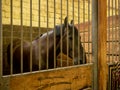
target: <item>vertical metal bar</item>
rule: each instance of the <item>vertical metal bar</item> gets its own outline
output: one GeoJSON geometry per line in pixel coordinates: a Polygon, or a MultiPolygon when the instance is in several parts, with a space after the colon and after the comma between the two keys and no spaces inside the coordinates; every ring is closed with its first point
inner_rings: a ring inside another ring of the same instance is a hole
{"type": "MultiPolygon", "coordinates": [[[[119,3],[118,2],[119,0],[116,0],[115,5],[116,6],[116,9],[115,10],[116,10],[116,14],[115,14],[117,17],[116,17],[116,30],[117,31],[116,34],[117,36],[116,36],[117,44],[119,49],[119,3]],[[118,17],[118,18],[117,18],[118,17]]],[[[119,52],[116,53],[116,60],[119,61],[119,52]]]]}
{"type": "Polygon", "coordinates": [[[108,59],[109,64],[111,60],[110,59],[110,55],[109,57],[110,53],[110,49],[111,51],[110,46],[110,0],[108,0],[108,19],[109,17],[108,26],[108,34],[107,32],[108,36],[108,51],[109,49],[108,58],[108,59]]]}
{"type": "MultiPolygon", "coordinates": [[[[2,0],[0,0],[0,83],[1,81],[2,78],[1,78],[3,74],[3,53],[2,55],[3,49],[3,35],[2,22],[2,0]]],[[[0,85],[0,87],[1,87],[1,86],[0,85]]]]}
{"type": "Polygon", "coordinates": [[[118,31],[119,37],[119,64],[120,62],[120,0],[118,0],[118,13],[119,19],[118,24],[119,22],[118,26],[119,32],[118,31]]]}
{"type": "Polygon", "coordinates": [[[91,63],[90,59],[91,61],[90,56],[90,42],[91,44],[90,39],[90,0],[88,0],[88,63],[91,63]]]}
{"type": "Polygon", "coordinates": [[[78,0],[78,66],[80,63],[80,0],[78,0]]]}
{"type": "MultiPolygon", "coordinates": [[[[83,28],[83,46],[85,49],[85,0],[83,0],[83,25],[84,23],[83,28]]],[[[83,52],[83,63],[85,63],[85,56],[84,58],[85,54],[83,52]]]]}
{"type": "MultiPolygon", "coordinates": [[[[41,17],[41,10],[40,12],[41,8],[41,0],[39,0],[38,3],[38,18],[39,18],[38,22],[39,32],[39,37],[41,33],[41,27],[40,29],[41,25],[41,20],[40,15],[41,17]]],[[[39,39],[39,71],[41,68],[41,39],[39,39]]]]}
{"type": "Polygon", "coordinates": [[[30,72],[32,72],[32,53],[33,55],[32,50],[32,0],[30,0],[30,44],[31,42],[30,49],[30,72]]]}
{"type": "Polygon", "coordinates": [[[110,46],[110,0],[107,0],[107,3],[108,7],[107,5],[108,9],[107,11],[108,15],[107,20],[108,18],[107,22],[108,26],[107,27],[107,47],[108,45],[107,51],[108,49],[107,58],[109,64],[111,60],[110,59],[110,49],[111,51],[110,46]]]}
{"type": "MultiPolygon", "coordinates": [[[[67,66],[69,66],[69,58],[68,60],[69,54],[69,38],[68,40],[69,36],[68,25],[68,21],[67,24],[67,66]]],[[[68,12],[69,8],[68,0],[67,1],[67,18],[69,19],[68,15],[70,14],[68,13],[69,11],[68,12]]]]}
{"type": "MultiPolygon", "coordinates": [[[[115,20],[115,38],[116,44],[118,44],[117,39],[118,34],[116,33],[118,32],[117,27],[117,18],[116,20],[117,14],[117,0],[115,0],[115,17],[116,15],[115,20]]],[[[117,60],[117,51],[115,54],[115,60],[117,60]]]]}
{"type": "MultiPolygon", "coordinates": [[[[54,28],[54,68],[56,68],[56,29],[54,28]]],[[[56,22],[56,0],[54,0],[54,26],[55,28],[56,22]]]]}
{"type": "MultiPolygon", "coordinates": [[[[116,41],[116,5],[115,7],[116,0],[114,0],[113,7],[113,11],[114,9],[113,14],[114,12],[113,19],[113,33],[114,31],[113,36],[113,42],[114,40],[113,46],[114,48],[114,44],[115,46],[117,42],[116,41]]],[[[116,52],[114,52],[113,55],[114,55],[113,57],[114,63],[116,59],[116,52]]],[[[114,50],[113,49],[113,51],[114,51],[114,50]]]]}
{"type": "Polygon", "coordinates": [[[98,0],[92,0],[92,49],[93,55],[92,53],[93,58],[92,56],[93,61],[94,65],[93,63],[93,81],[92,90],[98,90],[98,0]]]}
{"type": "MultiPolygon", "coordinates": [[[[117,31],[118,37],[117,35],[118,43],[118,47],[119,45],[119,0],[117,0],[117,10],[118,8],[117,14],[118,18],[117,23],[117,27],[118,33],[117,31]]],[[[119,51],[118,54],[118,62],[120,60],[119,57],[119,51]]]]}
{"type": "MultiPolygon", "coordinates": [[[[117,34],[118,46],[119,46],[119,3],[118,2],[119,0],[116,1],[117,5],[117,9],[118,11],[116,11],[117,13],[118,18],[117,23],[117,32],[118,36],[117,34]]],[[[118,54],[118,58],[117,58],[119,62],[119,52],[116,54],[118,54]]]]}
{"type": "Polygon", "coordinates": [[[49,25],[48,22],[49,24],[48,13],[49,13],[48,10],[49,6],[48,8],[48,0],[47,1],[47,64],[46,62],[47,66],[46,68],[48,69],[49,67],[48,68],[49,64],[49,49],[48,51],[49,42],[48,29],[49,25]]]}
{"type": "MultiPolygon", "coordinates": [[[[114,46],[116,42],[115,39],[115,0],[113,2],[113,48],[114,50],[114,46]]],[[[113,60],[115,63],[115,53],[113,49],[113,60]]]]}
{"type": "Polygon", "coordinates": [[[3,73],[3,53],[2,55],[3,49],[3,34],[2,21],[2,0],[0,0],[0,90],[4,90],[3,81],[3,77],[2,79],[3,73]]]}
{"type": "Polygon", "coordinates": [[[75,58],[74,53],[74,48],[75,50],[74,45],[75,47],[74,42],[75,37],[74,33],[75,35],[74,26],[74,0],[72,0],[72,8],[73,14],[72,12],[73,24],[72,22],[73,26],[72,28],[73,34],[72,33],[73,40],[72,45],[73,43],[72,47],[73,45],[72,49],[73,47],[73,66],[74,64],[74,58],[75,60],[74,56],[75,58]]]}
{"type": "Polygon", "coordinates": [[[113,8],[114,8],[113,5],[113,3],[114,5],[113,0],[112,1],[112,63],[114,63],[114,49],[113,51],[114,47],[114,46],[113,42],[114,44],[113,38],[114,32],[113,28],[114,30],[114,25],[113,27],[114,23],[113,20],[114,22],[113,18],[114,20],[113,15],[114,15],[113,8]]]}
{"type": "Polygon", "coordinates": [[[20,3],[21,16],[21,73],[23,73],[23,1],[21,0],[20,3]]]}
{"type": "Polygon", "coordinates": [[[10,64],[10,73],[12,76],[13,72],[13,0],[11,0],[10,3],[10,17],[11,29],[11,48],[10,46],[11,51],[10,49],[11,54],[11,58],[10,61],[11,59],[10,64]]]}
{"type": "MultiPolygon", "coordinates": [[[[60,40],[61,44],[60,46],[61,50],[61,60],[60,61],[61,65],[60,65],[62,68],[62,47],[63,49],[62,44],[63,46],[62,39],[62,35],[63,37],[62,30],[62,25],[60,29],[61,29],[61,37],[60,35],[61,39],[61,42],[60,40]]],[[[62,24],[62,0],[61,1],[61,26],[62,24]]]]}

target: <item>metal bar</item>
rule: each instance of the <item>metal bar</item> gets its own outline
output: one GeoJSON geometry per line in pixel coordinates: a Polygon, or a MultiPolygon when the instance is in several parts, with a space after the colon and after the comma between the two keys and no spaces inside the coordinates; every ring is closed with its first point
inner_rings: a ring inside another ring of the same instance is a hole
{"type": "Polygon", "coordinates": [[[78,66],[80,63],[80,0],[78,0],[78,66]]]}
{"type": "Polygon", "coordinates": [[[92,52],[86,52],[86,54],[92,54],[92,52]]]}
{"type": "Polygon", "coordinates": [[[73,40],[72,45],[73,43],[72,47],[73,45],[72,49],[73,47],[73,66],[74,64],[75,55],[74,57],[75,53],[74,55],[74,48],[75,50],[74,45],[75,47],[74,43],[75,39],[74,41],[75,37],[74,33],[75,35],[74,28],[74,0],[72,0],[72,9],[73,13],[72,14],[73,18],[72,16],[73,20],[73,24],[72,22],[73,26],[72,28],[73,34],[72,33],[73,40]]]}
{"type": "Polygon", "coordinates": [[[119,56],[119,54],[109,53],[106,55],[113,56],[119,56]]]}
{"type": "Polygon", "coordinates": [[[10,17],[11,29],[11,48],[10,46],[11,51],[10,49],[11,55],[10,53],[11,56],[10,61],[11,59],[10,64],[10,73],[12,76],[13,72],[13,0],[11,0],[10,3],[10,17]]]}
{"type": "MultiPolygon", "coordinates": [[[[38,22],[39,32],[39,37],[41,33],[41,27],[40,29],[41,25],[41,17],[40,19],[41,15],[41,10],[40,12],[41,8],[41,0],[39,0],[38,3],[38,18],[39,18],[38,22]]],[[[41,68],[41,39],[39,39],[39,71],[41,68]]]]}
{"type": "Polygon", "coordinates": [[[118,9],[119,21],[119,29],[118,27],[119,31],[118,33],[119,35],[119,64],[120,62],[120,0],[118,0],[118,9]]]}
{"type": "MultiPolygon", "coordinates": [[[[56,68],[56,29],[54,28],[54,68],[56,68]]],[[[55,28],[56,22],[56,0],[54,0],[54,26],[55,28]]]]}
{"type": "Polygon", "coordinates": [[[21,0],[20,3],[21,16],[21,73],[23,73],[23,1],[21,0]]]}
{"type": "Polygon", "coordinates": [[[46,66],[48,67],[46,67],[48,70],[49,66],[48,68],[49,64],[49,49],[48,51],[49,42],[48,29],[49,25],[48,22],[49,24],[48,13],[49,13],[48,10],[49,6],[48,5],[48,0],[47,1],[47,61],[46,66]]]}
{"type": "MultiPolygon", "coordinates": [[[[69,38],[68,40],[69,36],[68,25],[68,21],[67,24],[67,66],[69,66],[69,58],[68,60],[69,54],[69,38]]],[[[68,14],[69,16],[69,10],[68,12],[69,8],[68,0],[67,1],[67,17],[69,20],[68,14]]]]}
{"type": "Polygon", "coordinates": [[[84,41],[86,42],[81,41],[81,43],[89,43],[89,44],[93,42],[91,41],[84,41]]]}
{"type": "Polygon", "coordinates": [[[2,19],[2,0],[0,0],[0,90],[5,90],[6,88],[4,85],[5,80],[2,78],[3,74],[3,68],[4,70],[3,65],[3,32],[2,19]]]}
{"type": "Polygon", "coordinates": [[[113,43],[118,42],[119,42],[119,40],[115,39],[117,40],[111,40],[107,41],[108,43],[115,42],[113,43]]]}
{"type": "MultiPolygon", "coordinates": [[[[114,5],[113,0],[112,1],[112,42],[114,38],[113,33],[114,35],[114,29],[113,31],[114,25],[113,27],[114,23],[113,20],[114,22],[113,18],[114,20],[113,15],[114,15],[113,8],[113,3],[114,5]]],[[[112,52],[114,52],[114,49],[113,51],[114,47],[113,42],[112,43],[112,52]]],[[[114,58],[112,54],[112,64],[114,62],[114,58]]]]}
{"type": "MultiPolygon", "coordinates": [[[[116,20],[112,20],[114,21],[113,24],[113,33],[114,31],[113,36],[113,40],[116,40],[116,35],[117,37],[116,30],[116,20]]],[[[114,0],[113,7],[114,8],[116,8],[116,5],[115,7],[116,3],[116,0],[114,0]]],[[[112,9],[114,10],[114,12],[113,19],[116,14],[116,10],[112,9]]],[[[115,63],[116,57],[116,56],[113,58],[113,59],[115,63]]],[[[117,43],[116,42],[116,44],[117,44],[117,43]]],[[[113,43],[113,45],[114,45],[114,44],[113,43]]],[[[114,51],[114,50],[113,49],[113,51],[114,51]]],[[[114,54],[114,53],[113,52],[113,54],[114,54]]]]}
{"type": "MultiPolygon", "coordinates": [[[[3,74],[3,55],[2,52],[3,52],[3,28],[2,28],[2,0],[0,0],[0,82],[1,82],[1,80],[2,78],[1,78],[3,74]]],[[[0,85],[0,88],[1,88],[1,85],[0,85]]],[[[2,84],[0,83],[0,84],[2,84]]]]}
{"type": "Polygon", "coordinates": [[[89,31],[86,30],[84,31],[80,31],[80,33],[84,33],[89,31]]]}
{"type": "MultiPolygon", "coordinates": [[[[83,25],[84,23],[83,27],[83,31],[85,31],[85,4],[85,0],[83,0],[83,25]]],[[[83,52],[83,63],[85,63],[85,54],[83,52]]],[[[85,42],[85,32],[83,34],[83,42],[85,42]]],[[[85,43],[83,43],[83,47],[85,48],[85,43]]]]}
{"type": "MultiPolygon", "coordinates": [[[[118,55],[119,53],[118,62],[118,70],[120,67],[120,26],[119,24],[118,26],[118,40],[119,40],[118,44],[119,50],[118,55]]],[[[116,2],[118,5],[118,14],[119,18],[118,23],[120,24],[120,0],[116,1],[116,2]]],[[[118,88],[120,83],[118,80],[118,88]]],[[[118,76],[119,78],[120,75],[118,76]]],[[[118,72],[119,73],[119,69],[118,72]]]]}
{"type": "MultiPolygon", "coordinates": [[[[117,28],[118,32],[117,30],[118,36],[117,35],[118,45],[118,46],[120,50],[119,43],[119,34],[120,36],[119,32],[120,28],[119,30],[119,22],[120,20],[119,19],[120,17],[119,17],[117,22],[118,23],[117,28]]],[[[119,16],[119,11],[120,13],[119,4],[119,0],[117,0],[117,11],[118,9],[117,14],[119,16]]],[[[119,57],[120,57],[119,55],[118,59],[118,61],[120,61],[119,57]]],[[[119,54],[119,52],[117,53],[119,54]]]]}
{"type": "Polygon", "coordinates": [[[30,72],[32,72],[32,53],[33,55],[32,50],[32,0],[30,0],[30,44],[31,42],[30,49],[30,72]]]}
{"type": "MultiPolygon", "coordinates": [[[[88,24],[89,22],[88,27],[88,42],[90,42],[90,0],[88,0],[88,24]]],[[[88,63],[91,63],[90,59],[91,61],[90,56],[88,53],[88,63]]],[[[90,54],[90,43],[88,43],[88,51],[90,54]]]]}
{"type": "Polygon", "coordinates": [[[94,62],[92,63],[94,63],[93,66],[93,78],[92,82],[93,80],[92,90],[98,90],[98,0],[92,0],[92,48],[93,56],[92,54],[93,57],[92,58],[94,62]]]}
{"type": "MultiPolygon", "coordinates": [[[[113,40],[117,40],[118,35],[117,32],[118,34],[117,30],[118,32],[117,28],[116,24],[117,26],[117,21],[115,19],[115,39],[113,40]]],[[[117,0],[115,0],[115,16],[117,16],[117,0]]],[[[117,56],[115,58],[117,61],[117,56]]]]}
{"type": "MultiPolygon", "coordinates": [[[[107,32],[108,36],[108,41],[110,41],[110,0],[108,0],[108,20],[109,18],[108,25],[108,34],[107,32]]],[[[110,43],[108,43],[108,48],[110,54],[110,47],[111,49],[110,43]]],[[[108,61],[110,64],[111,59],[110,61],[110,57],[108,57],[108,61]]]]}
{"type": "MultiPolygon", "coordinates": [[[[62,35],[63,37],[62,30],[62,25],[60,29],[61,29],[61,37],[60,35],[61,39],[61,42],[60,40],[61,44],[60,46],[61,50],[61,60],[60,61],[61,65],[60,65],[62,68],[62,47],[63,49],[62,44],[63,46],[62,39],[62,35]]],[[[62,0],[61,1],[61,26],[62,24],[62,17],[63,19],[62,14],[62,0]]]]}

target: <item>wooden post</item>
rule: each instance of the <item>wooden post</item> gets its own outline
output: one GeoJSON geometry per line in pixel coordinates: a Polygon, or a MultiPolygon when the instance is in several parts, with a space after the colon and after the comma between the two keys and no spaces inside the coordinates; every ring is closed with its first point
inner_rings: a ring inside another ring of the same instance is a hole
{"type": "Polygon", "coordinates": [[[98,90],[107,90],[107,84],[108,76],[107,78],[108,74],[108,68],[107,64],[106,51],[106,47],[107,43],[106,45],[107,35],[107,0],[98,0],[98,87],[99,85],[98,90]]]}
{"type": "Polygon", "coordinates": [[[107,35],[107,0],[92,0],[92,39],[93,43],[92,41],[93,55],[93,90],[107,90],[108,70],[107,62],[106,53],[106,47],[107,43],[106,45],[107,35]]]}

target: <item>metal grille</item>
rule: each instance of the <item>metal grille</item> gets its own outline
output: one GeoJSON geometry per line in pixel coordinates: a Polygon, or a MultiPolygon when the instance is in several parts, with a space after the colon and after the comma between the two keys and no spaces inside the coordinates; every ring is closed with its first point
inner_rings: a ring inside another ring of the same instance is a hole
{"type": "Polygon", "coordinates": [[[45,57],[45,68],[43,69],[50,69],[50,63],[52,68],[63,67],[68,66],[72,66],[76,64],[78,65],[82,62],[78,60],[82,57],[83,61],[82,63],[86,64],[85,59],[87,60],[87,63],[91,63],[92,58],[92,54],[91,27],[91,0],[86,1],[84,0],[74,0],[70,1],[66,0],[61,0],[59,1],[55,0],[51,1],[47,0],[43,2],[42,0],[34,1],[33,0],[27,1],[22,0],[18,1],[10,0],[8,4],[10,9],[8,10],[9,14],[7,19],[4,16],[4,10],[5,10],[4,6],[7,1],[2,1],[3,7],[3,8],[0,13],[3,13],[3,18],[1,15],[1,21],[0,32],[2,40],[0,41],[1,43],[1,48],[3,47],[4,49],[0,51],[2,57],[1,58],[1,66],[3,69],[2,75],[6,73],[8,71],[10,75],[14,74],[14,71],[16,64],[19,69],[17,73],[23,73],[25,68],[24,62],[25,64],[24,56],[25,58],[28,54],[29,61],[25,65],[29,67],[29,71],[32,72],[34,67],[33,66],[34,62],[33,58],[38,60],[37,64],[38,66],[35,65],[35,69],[37,66],[37,70],[41,70],[43,65],[42,57],[42,53],[45,51],[42,49],[43,45],[43,40],[41,39],[38,40],[37,47],[35,47],[36,45],[34,44],[36,39],[42,37],[46,36],[45,35],[44,33],[46,33],[47,37],[44,41],[46,46],[46,48],[45,52],[47,53],[45,57]],[[70,20],[74,20],[71,24],[67,23],[66,29],[65,27],[66,32],[63,33],[63,28],[64,27],[60,26],[60,32],[57,30],[56,25],[63,25],[64,23],[64,19],[67,15],[68,21],[66,22],[70,22],[70,20]],[[61,39],[64,37],[64,33],[66,33],[66,39],[67,45],[66,43],[66,48],[64,48],[64,39],[61,39]],[[52,59],[53,59],[53,63],[51,65],[50,60],[50,53],[55,53],[52,59]],[[70,41],[72,37],[72,44],[71,42],[72,48],[72,52],[73,50],[71,57],[70,56],[70,41]],[[58,42],[56,36],[58,32],[60,34],[59,39],[60,41],[58,42]],[[53,41],[53,45],[52,52],[49,49],[50,46],[53,41]],[[52,36],[49,36],[53,29],[53,33],[54,32],[53,36],[52,40],[50,39],[52,36]],[[72,34],[70,35],[72,36],[70,39],[69,31],[67,30],[71,29],[72,34]],[[78,30],[77,35],[78,33],[78,37],[76,38],[75,31],[76,29],[78,30]],[[8,55],[8,46],[10,49],[9,57],[7,57],[8,55]],[[57,50],[59,46],[59,54],[57,57],[57,50]],[[20,59],[20,63],[19,61],[15,63],[15,59],[17,60],[20,59]],[[7,61],[7,67],[6,64],[2,64],[2,62],[6,63],[7,61]],[[16,54],[17,52],[19,57],[15,56],[16,54]],[[55,43],[60,43],[60,45],[55,45],[57,44],[55,43]],[[81,44],[82,48],[78,46],[81,44]],[[81,51],[86,53],[82,53],[81,57],[81,51]],[[6,61],[4,62],[3,62],[3,58],[6,61]],[[18,6],[16,6],[16,3],[18,3],[18,6]],[[21,14],[16,13],[17,11],[21,14]],[[16,18],[16,14],[19,16],[17,17],[16,18]],[[77,27],[75,29],[73,26],[77,27]],[[76,45],[77,47],[79,49],[76,49],[76,45]],[[4,68],[8,68],[6,69],[4,71],[4,68]],[[6,19],[7,23],[4,20],[6,19]],[[18,66],[16,63],[19,63],[18,66]],[[26,7],[24,6],[28,6],[28,8],[26,7]],[[62,53],[66,52],[66,54],[62,53]],[[77,55],[76,57],[76,53],[77,51],[77,55]],[[66,49],[66,51],[63,50],[66,49]],[[76,39],[78,40],[77,42],[76,39]],[[15,50],[20,50],[18,51],[15,50]],[[10,61],[7,60],[9,59],[10,61]]]}
{"type": "Polygon", "coordinates": [[[108,33],[107,37],[108,35],[107,40],[107,48],[108,46],[107,50],[108,48],[107,52],[108,54],[107,55],[109,64],[110,63],[114,63],[118,61],[119,61],[119,40],[120,42],[119,37],[119,14],[118,1],[120,0],[108,0],[108,31],[107,35],[108,33]]]}
{"type": "Polygon", "coordinates": [[[119,87],[120,83],[120,79],[119,81],[120,76],[119,69],[120,71],[119,65],[120,67],[120,31],[119,27],[120,29],[119,24],[120,16],[118,15],[120,15],[119,11],[120,13],[119,6],[120,8],[119,4],[119,0],[108,0],[108,13],[107,18],[108,16],[108,21],[107,36],[107,60],[110,65],[109,70],[110,68],[109,75],[109,89],[112,90],[119,90],[120,86],[119,87]]]}

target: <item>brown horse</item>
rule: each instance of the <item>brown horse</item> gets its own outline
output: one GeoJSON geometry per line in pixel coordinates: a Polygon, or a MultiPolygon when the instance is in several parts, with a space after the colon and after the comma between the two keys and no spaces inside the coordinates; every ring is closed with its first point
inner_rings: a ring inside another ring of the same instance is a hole
{"type": "MultiPolygon", "coordinates": [[[[71,23],[70,25],[68,22],[67,16],[64,21],[64,24],[55,26],[55,29],[50,31],[49,32],[42,35],[38,37],[34,40],[31,43],[27,41],[23,41],[23,72],[29,72],[30,70],[30,49],[32,52],[32,71],[39,70],[39,59],[40,61],[40,70],[45,69],[47,69],[47,65],[49,70],[49,68],[54,68],[54,54],[55,54],[57,58],[58,55],[61,51],[60,46],[62,42],[62,52],[65,54],[67,54],[67,50],[69,51],[68,56],[72,58],[74,57],[74,63],[74,64],[78,64],[78,61],[81,64],[86,63],[86,57],[84,49],[82,46],[81,42],[79,43],[78,44],[78,40],[80,40],[80,37],[78,33],[78,29],[71,23]],[[54,35],[56,35],[56,43],[54,44],[54,35]],[[56,51],[54,50],[54,45],[57,45],[56,46],[56,51]],[[40,41],[40,46],[41,48],[39,49],[39,43],[40,41]],[[48,40],[49,44],[47,46],[47,42],[48,40]],[[69,41],[67,46],[67,40],[69,41]],[[39,56],[39,50],[41,54],[39,56]],[[78,54],[80,54],[79,57],[78,59],[78,54]],[[32,47],[32,50],[29,48],[32,47]],[[41,56],[40,60],[39,57],[40,56],[41,56]],[[80,53],[77,52],[80,51],[80,53]],[[46,64],[47,62],[48,64],[48,65],[46,64]],[[79,48],[80,50],[77,49],[79,48]],[[74,39],[73,37],[74,35],[74,39]],[[68,50],[67,48],[68,46],[68,50]],[[74,52],[74,56],[73,55],[74,52]],[[47,57],[48,55],[48,59],[47,57]]],[[[13,41],[13,53],[12,51],[13,57],[13,73],[20,73],[21,61],[21,40],[19,39],[15,39],[17,40],[13,41]]],[[[11,52],[10,50],[11,44],[9,44],[7,49],[8,63],[10,66],[11,64],[11,59],[10,61],[11,56],[11,52]]]]}

